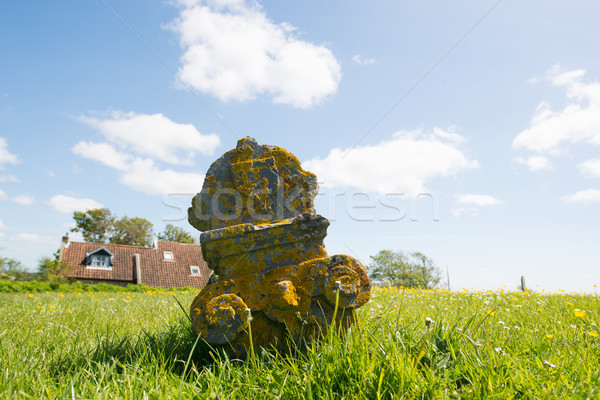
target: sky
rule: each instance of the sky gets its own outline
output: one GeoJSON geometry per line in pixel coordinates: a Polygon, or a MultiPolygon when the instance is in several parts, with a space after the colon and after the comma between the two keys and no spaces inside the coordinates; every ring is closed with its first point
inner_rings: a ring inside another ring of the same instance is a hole
{"type": "Polygon", "coordinates": [[[34,0],[4,3],[0,15],[0,84],[0,257],[12,257],[34,271],[41,256],[50,256],[73,225],[73,212],[105,206],[117,215],[150,219],[157,234],[168,222],[199,235],[186,221],[186,210],[212,162],[246,136],[288,149],[319,179],[320,189],[315,208],[332,222],[325,243],[329,254],[350,254],[367,266],[381,249],[424,252],[444,272],[441,286],[455,289],[516,289],[522,275],[532,290],[595,292],[600,284],[600,102],[599,3],[585,0],[574,3],[536,0],[525,2],[512,0],[403,2],[386,0],[360,1],[139,0],[55,1],[34,0]]]}

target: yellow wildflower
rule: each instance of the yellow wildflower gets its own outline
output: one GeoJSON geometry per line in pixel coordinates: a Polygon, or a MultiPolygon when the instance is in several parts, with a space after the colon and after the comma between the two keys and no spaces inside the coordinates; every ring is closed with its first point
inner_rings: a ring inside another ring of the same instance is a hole
{"type": "Polygon", "coordinates": [[[495,313],[494,311],[486,310],[487,315],[494,315],[495,313]]]}
{"type": "Polygon", "coordinates": [[[570,306],[574,306],[574,304],[570,302],[566,302],[566,304],[570,306]]]}
{"type": "Polygon", "coordinates": [[[598,333],[594,331],[589,331],[591,332],[588,332],[590,336],[591,336],[595,338],[596,338],[600,335],[598,333]]]}
{"type": "Polygon", "coordinates": [[[574,313],[575,317],[579,318],[583,318],[586,314],[586,312],[582,310],[576,309],[575,308],[574,313]]]}
{"type": "Polygon", "coordinates": [[[29,299],[30,298],[33,298],[35,296],[32,294],[28,294],[29,299]]]}
{"type": "Polygon", "coordinates": [[[554,334],[546,334],[546,338],[551,339],[554,337],[554,334]]]}

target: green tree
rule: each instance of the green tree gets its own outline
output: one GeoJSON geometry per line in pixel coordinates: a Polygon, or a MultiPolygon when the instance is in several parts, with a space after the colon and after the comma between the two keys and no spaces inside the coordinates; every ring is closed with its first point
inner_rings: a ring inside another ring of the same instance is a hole
{"type": "Polygon", "coordinates": [[[122,217],[121,219],[115,221],[113,225],[113,234],[110,239],[110,243],[119,244],[141,246],[151,246],[153,243],[153,226],[151,222],[145,219],[137,217],[130,218],[126,217],[122,217]]]}
{"type": "Polygon", "coordinates": [[[368,268],[370,277],[374,281],[387,286],[417,288],[417,287],[429,289],[433,288],[439,283],[441,275],[440,270],[436,268],[432,259],[419,252],[414,252],[407,255],[400,251],[386,250],[382,250],[374,256],[371,256],[372,261],[368,268]]]}
{"type": "Polygon", "coordinates": [[[5,257],[0,258],[0,275],[3,279],[7,279],[19,281],[31,281],[36,278],[36,274],[32,272],[26,270],[20,261],[5,257]]]}
{"type": "Polygon", "coordinates": [[[67,283],[68,279],[63,274],[64,270],[69,267],[68,265],[58,260],[59,254],[59,250],[53,254],[53,257],[43,257],[39,260],[38,267],[38,280],[42,281],[46,281],[62,283],[67,283]]]}
{"type": "Polygon", "coordinates": [[[182,228],[181,227],[177,227],[171,224],[167,224],[162,232],[158,234],[158,239],[164,241],[193,244],[197,242],[196,241],[193,236],[182,228]]]}
{"type": "Polygon", "coordinates": [[[73,232],[81,232],[85,241],[95,243],[106,243],[130,245],[145,246],[150,246],[153,242],[153,226],[151,222],[145,219],[137,217],[130,218],[124,217],[118,219],[106,208],[88,210],[84,212],[74,212],[73,216],[76,226],[70,230],[73,232]]]}
{"type": "Polygon", "coordinates": [[[112,234],[113,228],[114,228],[115,218],[109,210],[105,208],[99,209],[91,209],[84,212],[75,211],[73,215],[76,225],[77,226],[71,229],[72,232],[81,232],[85,241],[95,243],[108,243],[112,234]]]}

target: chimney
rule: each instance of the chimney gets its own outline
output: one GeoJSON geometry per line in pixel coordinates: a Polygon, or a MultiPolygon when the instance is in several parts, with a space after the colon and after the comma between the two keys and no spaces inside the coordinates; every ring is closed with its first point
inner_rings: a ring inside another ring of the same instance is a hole
{"type": "Polygon", "coordinates": [[[61,262],[63,261],[64,250],[67,246],[68,248],[69,237],[67,232],[63,237],[62,235],[61,245],[60,245],[58,261],[61,262]]]}
{"type": "Polygon", "coordinates": [[[134,253],[134,271],[135,283],[139,285],[140,283],[141,285],[141,259],[140,254],[136,253],[135,255],[134,253]]]}

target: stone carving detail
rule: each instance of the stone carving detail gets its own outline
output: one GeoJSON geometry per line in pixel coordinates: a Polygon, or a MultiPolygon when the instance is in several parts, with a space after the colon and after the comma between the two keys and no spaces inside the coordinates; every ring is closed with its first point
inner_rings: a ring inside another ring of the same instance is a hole
{"type": "Polygon", "coordinates": [[[294,155],[279,147],[258,144],[255,139],[247,137],[239,141],[236,148],[226,153],[211,165],[207,173],[202,190],[194,198],[188,212],[188,221],[202,232],[200,239],[204,258],[217,278],[203,289],[192,302],[191,313],[193,328],[208,343],[227,346],[242,357],[250,343],[248,335],[250,322],[253,344],[267,348],[274,346],[278,347],[290,337],[298,343],[313,338],[326,330],[335,317],[336,323],[347,328],[354,322],[354,310],[367,302],[370,295],[370,285],[365,269],[359,261],[346,255],[328,256],[323,243],[329,221],[315,212],[313,202],[318,190],[316,175],[302,169],[299,161],[294,155]]]}

